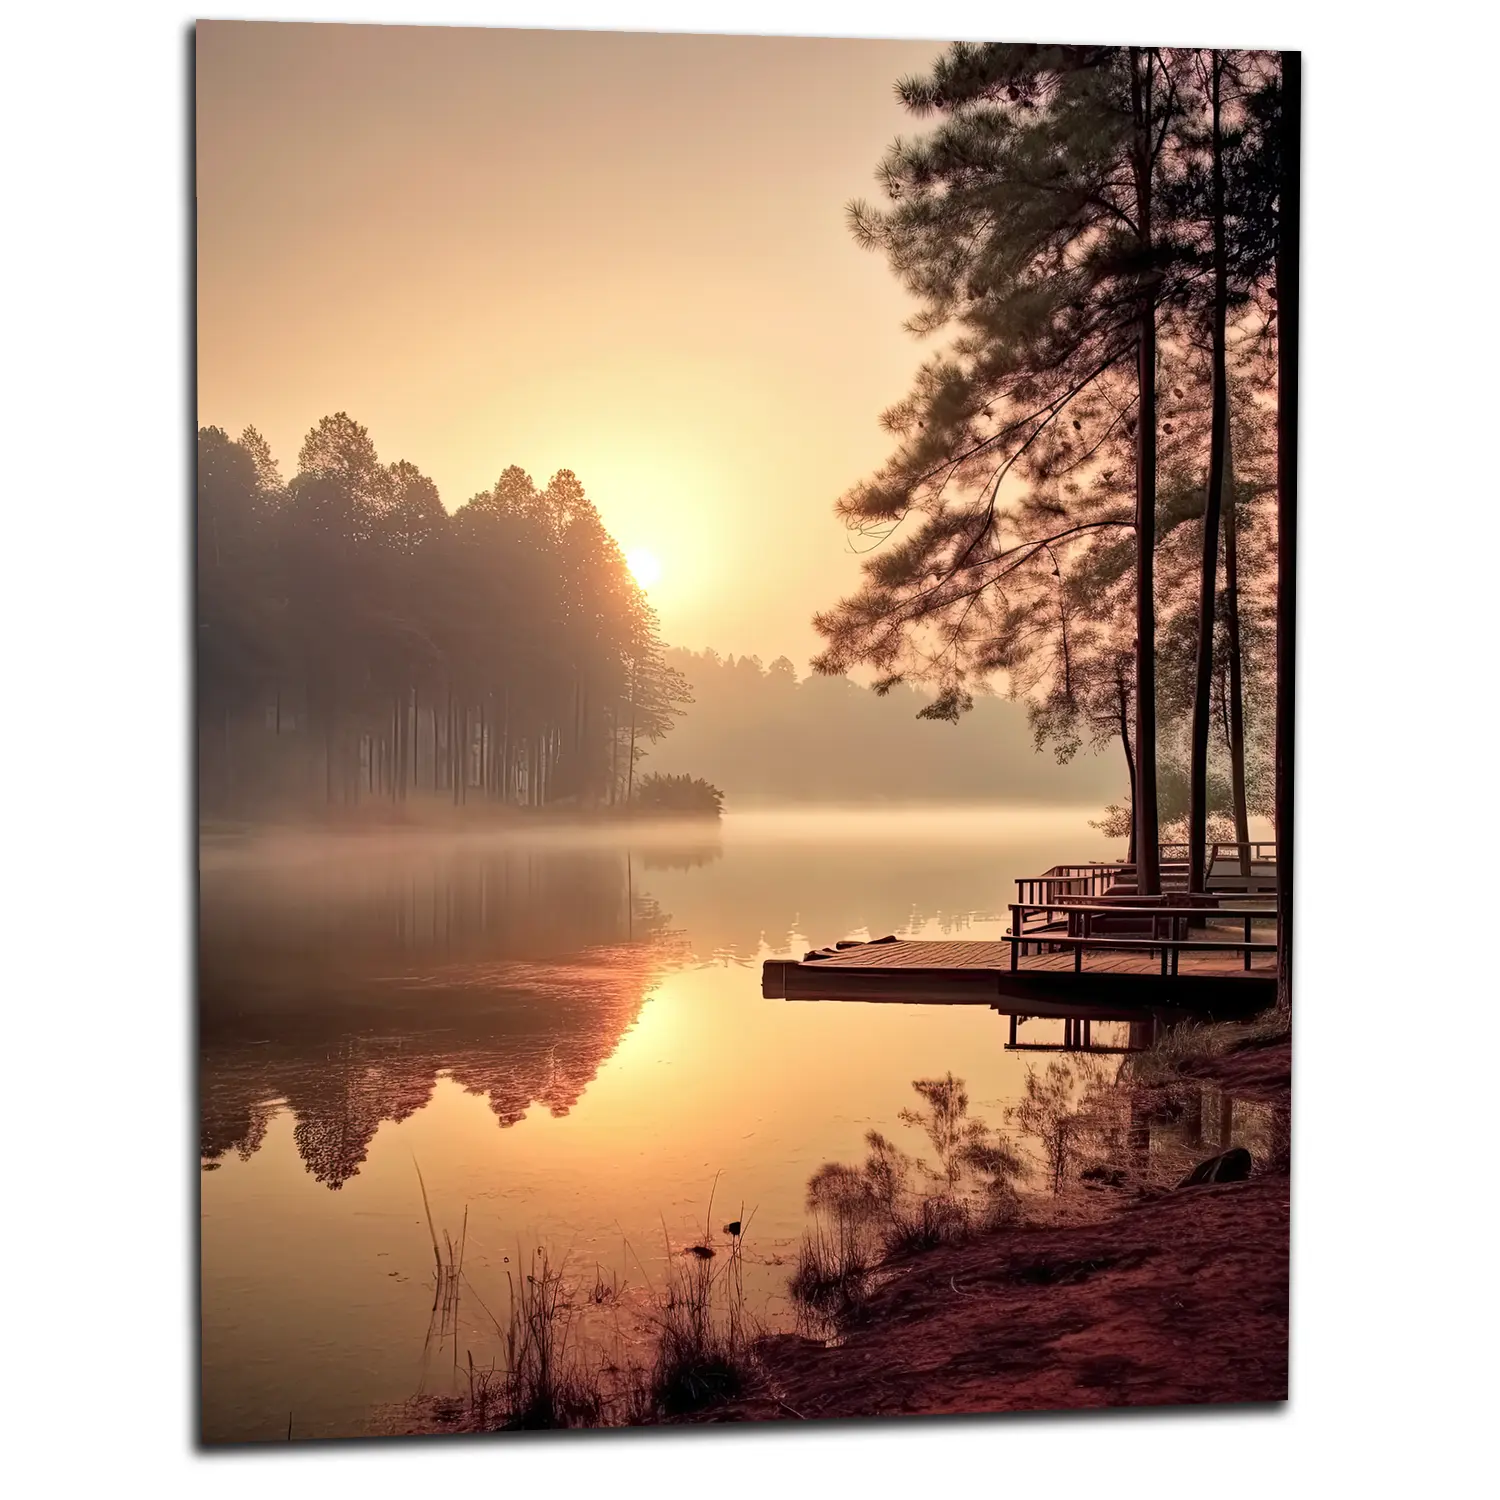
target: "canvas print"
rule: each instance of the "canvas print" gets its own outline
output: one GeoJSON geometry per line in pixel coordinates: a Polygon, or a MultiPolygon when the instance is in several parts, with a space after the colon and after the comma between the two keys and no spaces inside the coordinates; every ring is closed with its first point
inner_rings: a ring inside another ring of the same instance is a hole
{"type": "Polygon", "coordinates": [[[409,1436],[1271,1402],[1287,1397],[1300,62],[1296,53],[1143,45],[869,40],[202,22],[196,33],[196,655],[201,1439],[212,1445],[409,1436]]]}

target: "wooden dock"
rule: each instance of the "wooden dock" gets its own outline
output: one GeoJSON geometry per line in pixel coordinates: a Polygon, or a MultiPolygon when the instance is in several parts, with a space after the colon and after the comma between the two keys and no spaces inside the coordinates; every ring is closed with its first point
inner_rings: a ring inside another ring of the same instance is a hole
{"type": "Polygon", "coordinates": [[[1207,892],[1188,897],[1176,864],[1165,863],[1162,896],[1137,895],[1132,865],[1104,863],[1055,867],[1044,875],[1019,879],[1009,930],[998,940],[930,940],[889,938],[835,944],[795,960],[765,960],[762,993],[769,998],[984,1005],[1011,1016],[1127,1021],[1172,1011],[1225,1019],[1254,1013],[1274,1001],[1276,985],[1276,922],[1274,859],[1261,853],[1267,846],[1218,846],[1213,849],[1207,892]]]}

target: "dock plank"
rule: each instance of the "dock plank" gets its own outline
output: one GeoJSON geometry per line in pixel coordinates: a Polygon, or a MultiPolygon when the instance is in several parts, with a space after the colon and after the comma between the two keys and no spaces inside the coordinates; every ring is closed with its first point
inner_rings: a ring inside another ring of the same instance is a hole
{"type": "MultiPolygon", "coordinates": [[[[1149,949],[1087,949],[1079,972],[1072,951],[1026,952],[1011,969],[1011,943],[1002,940],[888,939],[817,951],[802,960],[765,960],[762,990],[770,998],[988,1005],[998,1010],[1031,1015],[1090,1015],[1099,1019],[1133,1019],[1160,1009],[1184,1009],[1227,1014],[1253,1012],[1274,998],[1275,956],[1260,955],[1248,971],[1238,951],[1181,951],[1176,975],[1162,976],[1160,954],[1149,949]]],[[[1234,940],[1235,927],[1211,923],[1203,938],[1234,940]]]]}

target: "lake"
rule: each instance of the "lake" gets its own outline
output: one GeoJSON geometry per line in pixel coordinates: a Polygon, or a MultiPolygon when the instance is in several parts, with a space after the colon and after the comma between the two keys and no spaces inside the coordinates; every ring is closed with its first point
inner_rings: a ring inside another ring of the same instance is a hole
{"type": "MultiPolygon", "coordinates": [[[[202,1432],[213,1443],[320,1436],[358,1435],[381,1406],[459,1389],[469,1356],[480,1367],[498,1357],[508,1279],[542,1247],[582,1288],[607,1288],[617,1337],[632,1339],[630,1307],[676,1251],[744,1215],[749,1304],[768,1327],[793,1326],[784,1281],[806,1223],[806,1180],[824,1161],[858,1159],[872,1127],[919,1151],[897,1113],[914,1102],[910,1081],[951,1071],[967,1080],[974,1114],[999,1125],[1037,1058],[1004,1051],[1008,1023],[986,1007],[788,1002],[761,998],[760,962],[850,936],[1000,935],[1016,876],[1118,852],[1089,827],[1086,807],[745,810],[712,827],[523,828],[507,832],[272,835],[204,840],[201,855],[200,1020],[202,1432]],[[464,1288],[454,1317],[434,1323],[433,1231],[464,1239],[464,1288]]],[[[1028,1023],[1027,1040],[1060,1040],[1062,1023],[1028,1023]]]]}

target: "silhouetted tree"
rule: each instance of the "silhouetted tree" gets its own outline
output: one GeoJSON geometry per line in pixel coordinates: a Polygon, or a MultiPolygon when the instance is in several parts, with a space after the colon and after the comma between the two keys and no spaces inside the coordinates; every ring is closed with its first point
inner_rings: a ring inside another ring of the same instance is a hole
{"type": "MultiPolygon", "coordinates": [[[[1196,87],[1205,54],[1160,49],[959,44],[945,51],[927,77],[897,85],[911,112],[943,116],[928,138],[894,145],[880,168],[888,206],[850,208],[859,242],[880,249],[923,307],[907,326],[919,334],[952,329],[950,347],[923,365],[910,396],[883,416],[899,447],[882,470],[839,502],[845,521],[883,544],[867,558],[863,589],[816,619],[829,644],[814,665],[830,673],[867,663],[886,687],[910,677],[938,685],[925,717],[956,718],[973,706],[971,679],[1002,674],[1013,690],[1040,694],[1039,736],[1065,753],[1105,720],[1086,690],[1117,690],[1125,676],[1109,666],[1127,640],[1134,651],[1129,722],[1111,715],[1126,751],[1140,885],[1156,889],[1158,747],[1177,732],[1158,725],[1159,622],[1173,624],[1203,572],[1205,471],[1215,432],[1227,452],[1228,379],[1214,380],[1213,340],[1200,336],[1261,290],[1276,217],[1268,182],[1265,121],[1274,117],[1274,64],[1262,54],[1236,54],[1235,135],[1218,130],[1222,206],[1213,209],[1213,88],[1196,87]],[[1074,648],[1091,622],[1101,671],[1072,682],[1074,648]],[[1212,291],[1214,224],[1221,224],[1228,299],[1212,291]]],[[[1188,713],[1211,702],[1221,602],[1209,583],[1208,689],[1187,701],[1188,713]]]]}
{"type": "Polygon", "coordinates": [[[1162,181],[1176,171],[1172,129],[1180,110],[1179,59],[1152,49],[957,44],[940,57],[929,77],[897,86],[909,108],[946,117],[927,141],[893,146],[881,171],[892,206],[882,214],[860,203],[851,210],[857,237],[885,250],[898,274],[926,304],[911,326],[921,333],[956,324],[952,350],[924,365],[912,396],[885,416],[902,447],[878,477],[847,495],[840,508],[852,524],[893,529],[915,510],[923,519],[902,542],[867,563],[866,590],[818,619],[831,644],[820,663],[833,671],[864,659],[892,677],[914,672],[944,677],[941,707],[960,713],[966,704],[961,679],[982,644],[1007,622],[990,614],[987,595],[1003,596],[1023,569],[1057,569],[1057,550],[1073,548],[1112,528],[1134,528],[1135,541],[1137,820],[1151,832],[1139,854],[1142,887],[1155,887],[1155,602],[1157,321],[1159,312],[1185,294],[1184,265],[1158,207],[1162,181]],[[1094,496],[1078,481],[1122,449],[1131,453],[1133,515],[1116,495],[1094,496]],[[1003,507],[1000,489],[1009,474],[1048,484],[1048,495],[1003,507]],[[937,625],[939,648],[913,651],[911,636],[937,625]]]}

